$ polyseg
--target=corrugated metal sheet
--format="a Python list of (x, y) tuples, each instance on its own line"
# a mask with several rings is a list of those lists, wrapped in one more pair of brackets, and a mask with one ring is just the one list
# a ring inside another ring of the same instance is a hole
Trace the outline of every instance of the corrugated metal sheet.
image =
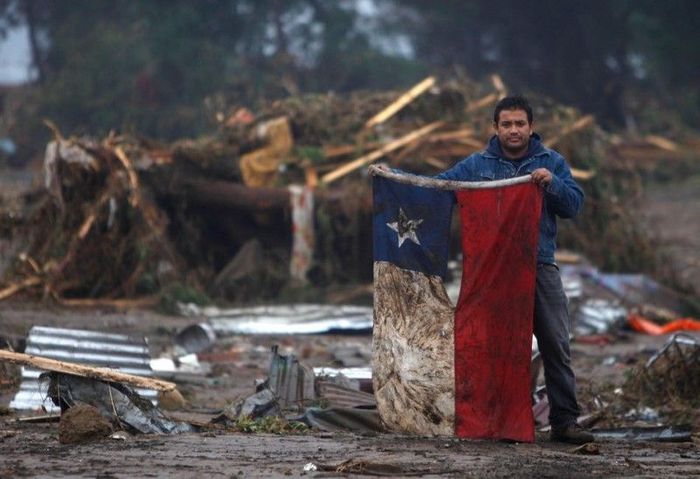
[(338, 368), (320, 367), (314, 368), (314, 373), (317, 377), (324, 378), (334, 378), (340, 375), (342, 375), (349, 379), (357, 382), (361, 391), (368, 393), (373, 393), (372, 374), (372, 368), (368, 366), (369, 367), (358, 367)]
[(277, 353), (277, 346), (272, 347), (272, 354), (269, 372), (269, 388), (274, 392), (278, 399), (279, 404), (282, 409), (287, 409), (291, 407), (301, 407), (307, 402), (313, 401), (316, 397), (314, 386), (314, 374), (312, 368), (299, 362), (295, 355), (282, 356)]
[(332, 332), (349, 332), (370, 331), (373, 324), (373, 311), (371, 307), (357, 306), (340, 306), (316, 304), (299, 304), (295, 305), (276, 305), (228, 309), (223, 310), (218, 308), (210, 307), (195, 311), (189, 311), (206, 316), (217, 334), (314, 334)]
[(314, 368), (314, 373), (318, 376), (334, 377), (341, 374), (350, 379), (363, 379), (372, 380), (372, 367), (358, 367), (342, 368), (320, 367)]
[[(107, 367), (117, 369), (122, 372), (143, 376), (153, 376), (150, 366), (150, 355), (146, 338), (116, 334), (104, 333), (92, 331), (33, 326), (28, 335), (25, 353), (68, 362), (100, 367)], [(45, 371), (22, 367), (22, 381), (19, 390), (10, 404), (11, 408), (19, 410), (40, 410), (44, 408), (51, 413), (59, 410), (47, 397), (47, 383), (39, 382), (39, 375)], [(155, 402), (158, 393), (152, 390), (136, 389), (139, 394)]]
[(328, 401), (330, 407), (345, 407), (350, 408), (361, 407), (376, 406), (376, 400), (373, 394), (362, 391), (355, 390), (326, 381), (318, 381), (319, 396)]

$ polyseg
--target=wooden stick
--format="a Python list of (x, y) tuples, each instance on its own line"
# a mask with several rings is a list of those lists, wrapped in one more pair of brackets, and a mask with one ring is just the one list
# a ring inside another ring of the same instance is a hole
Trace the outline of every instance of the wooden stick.
[(672, 152), (677, 152), (679, 149), (679, 145), (676, 143), (668, 139), (661, 136), (655, 135), (648, 135), (643, 138), (646, 142), (661, 149)]
[(66, 306), (85, 307), (98, 307), (107, 306), (122, 309), (133, 307), (142, 307), (153, 306), (159, 303), (160, 298), (156, 296), (148, 296), (144, 297), (128, 299), (93, 299), (89, 298), (79, 299), (69, 299), (58, 297), (56, 299), (59, 303)]
[(1, 290), (0, 291), (0, 300), (3, 300), (26, 288), (40, 284), (42, 280), (38, 277), (32, 276), (18, 283), (13, 284)]
[(491, 81), (498, 94), (498, 98), (499, 100), (503, 98), (507, 95), (507, 90), (503, 81), (499, 74), (491, 74)]
[(430, 136), (428, 140), (431, 142), (443, 141), (458, 140), (465, 138), (473, 138), (475, 131), (471, 128), (468, 127), (458, 130), (441, 133), (437, 133)]
[(432, 157), (427, 157), (424, 161), (426, 162), (425, 163), (438, 169), (442, 171), (446, 170), (449, 166), (446, 162), (444, 162)]
[(574, 168), (570, 168), (571, 173), (572, 175), (575, 179), (584, 180), (588, 180), (595, 176), (596, 172), (592, 170), (582, 170)]
[(482, 108), (498, 100), (499, 98), (499, 93), (492, 93), (480, 99), (470, 103), (465, 107), (465, 112), (469, 113)]
[(315, 189), (318, 185), (318, 172), (315, 166), (311, 165), (304, 166), (305, 180), (306, 185), (312, 189)]
[(366, 149), (375, 149), (381, 147), (381, 143), (376, 142), (372, 142), (361, 146), (356, 144), (349, 145), (327, 145), (322, 147), (323, 154), (325, 159), (329, 159), (342, 156), (359, 153)]
[(171, 382), (124, 373), (118, 371), (113, 369), (93, 367), (80, 364), (69, 363), (48, 358), (3, 350), (0, 350), (0, 359), (25, 366), (34, 367), (38, 369), (85, 377), (107, 381), (129, 384), (133, 386), (161, 391), (171, 391), (176, 389), (176, 384)]
[(130, 202), (134, 208), (138, 207), (140, 192), (138, 176), (131, 162), (126, 155), (121, 146), (117, 146), (114, 150), (115, 154), (126, 170), (128, 175), (130, 185), (132, 188)]
[(435, 77), (430, 76), (414, 86), (395, 101), (373, 117), (365, 124), (364, 128), (368, 129), (384, 122), (404, 107), (433, 86), (436, 81)]
[(387, 154), (413, 141), (426, 135), (442, 126), (445, 122), (439, 121), (430, 124), (412, 132), (398, 139), (387, 144), (381, 148), (350, 162), (323, 176), (321, 180), (322, 184), (328, 184), (345, 175), (365, 165), (382, 157)]
[(101, 195), (97, 202), (92, 205), (91, 210), (75, 235), (71, 240), (69, 244), (68, 251), (61, 260), (51, 272), (51, 277), (55, 280), (75, 257), (79, 246), (88, 234), (97, 218), (97, 214), (103, 205), (107, 203), (112, 196), (112, 188), (108, 186), (107, 191)]
[(574, 132), (582, 129), (590, 125), (594, 122), (594, 117), (591, 115), (587, 115), (582, 117), (572, 124), (560, 131), (560, 133), (548, 142), (547, 141), (546, 146), (551, 148), (566, 136)]
[(404, 149), (391, 156), (390, 160), (392, 164), (396, 165), (415, 152), (425, 144), (426, 137), (419, 139), (415, 140), (407, 145)]

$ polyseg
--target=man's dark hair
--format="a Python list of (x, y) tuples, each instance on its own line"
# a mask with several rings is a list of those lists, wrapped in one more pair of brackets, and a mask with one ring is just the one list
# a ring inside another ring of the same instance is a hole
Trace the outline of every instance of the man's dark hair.
[(518, 95), (505, 97), (499, 101), (494, 110), (494, 123), (498, 123), (500, 112), (503, 110), (524, 110), (527, 115), (528, 123), (533, 123), (533, 114), (532, 109), (528, 101), (525, 97)]

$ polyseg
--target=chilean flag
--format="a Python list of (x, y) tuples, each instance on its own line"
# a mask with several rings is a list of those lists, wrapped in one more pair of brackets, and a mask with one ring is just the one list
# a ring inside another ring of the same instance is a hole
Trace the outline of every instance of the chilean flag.
[[(374, 176), (374, 291), (373, 378), (379, 412), (384, 422), (393, 430), (428, 435), (455, 435), (459, 437), (503, 439), (533, 442), (534, 430), (530, 392), (530, 368), (537, 246), (542, 194), (536, 185), (529, 183), (494, 188), (446, 190), (410, 185)], [(449, 249), (450, 225), (455, 194), (460, 209), (463, 274), (459, 299), (456, 308), (451, 304), (444, 287)]]

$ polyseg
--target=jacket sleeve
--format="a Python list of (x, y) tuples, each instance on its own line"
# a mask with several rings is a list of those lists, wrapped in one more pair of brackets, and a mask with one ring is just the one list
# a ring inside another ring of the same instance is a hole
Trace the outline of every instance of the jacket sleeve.
[(571, 218), (577, 215), (580, 211), (583, 205), (584, 195), (583, 191), (573, 178), (569, 167), (561, 156), (558, 156), (555, 169), (552, 173), (552, 182), (545, 188), (545, 200), (550, 208), (559, 216), (563, 218)]

